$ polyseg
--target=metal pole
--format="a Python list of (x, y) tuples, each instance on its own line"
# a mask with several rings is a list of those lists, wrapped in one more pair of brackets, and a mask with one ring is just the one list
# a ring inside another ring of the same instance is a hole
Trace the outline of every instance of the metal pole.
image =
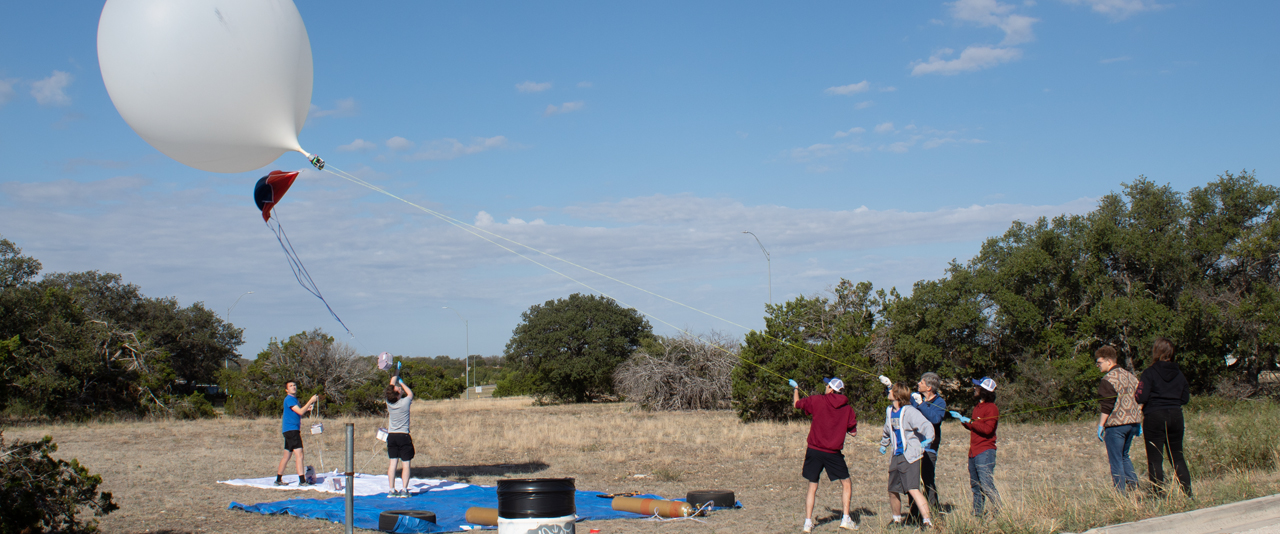
[[(249, 294), (253, 294), (253, 291), (247, 291), (239, 296), (234, 302), (232, 306), (228, 308), (225, 317), (226, 322), (230, 324), (229, 316), (231, 312), (241, 299), (245, 296)], [(229, 369), (229, 358), (224, 360), (224, 369)]]
[(464, 380), (466, 384), (465, 398), (469, 400), (469, 397), (471, 385), (471, 372), (469, 344), (469, 321), (456, 310), (447, 306), (443, 306), (442, 309), (448, 309), (453, 312), (462, 320), (464, 320), (464, 324), (466, 339), (466, 350), (465, 363), (466, 367), (464, 375)]
[(346, 478), (345, 499), (345, 530), (346, 534), (353, 534), (354, 508), (354, 494), (353, 490), (354, 482), (354, 423), (348, 423), (345, 425), (346, 443), (346, 461), (345, 474)]
[(766, 258), (768, 271), (769, 302), (772, 306), (771, 279), (771, 260), (769, 252), (768, 252), (755, 234), (749, 231), (743, 231), (742, 233), (750, 234), (755, 238)]

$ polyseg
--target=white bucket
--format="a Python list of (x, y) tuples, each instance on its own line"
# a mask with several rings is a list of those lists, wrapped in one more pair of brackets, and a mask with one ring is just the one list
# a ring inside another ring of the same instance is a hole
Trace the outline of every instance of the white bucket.
[(526, 518), (516, 519), (498, 518), (498, 534), (575, 534), (575, 528), (576, 514), (553, 518)]
[(315, 435), (319, 434), (323, 434), (324, 430), (322, 423), (316, 423), (311, 425), (311, 434)]
[(388, 435), (387, 428), (378, 428), (377, 431), (376, 437), (379, 441), (386, 442)]

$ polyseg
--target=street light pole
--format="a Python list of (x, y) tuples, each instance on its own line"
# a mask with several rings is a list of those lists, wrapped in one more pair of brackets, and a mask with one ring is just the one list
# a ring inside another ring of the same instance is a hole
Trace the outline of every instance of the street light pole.
[(772, 306), (771, 279), (771, 260), (769, 252), (768, 252), (755, 234), (749, 231), (744, 231), (741, 233), (752, 235), (756, 240), (766, 258), (768, 272), (769, 302)]
[[(227, 323), (230, 324), (229, 316), (231, 312), (241, 299), (245, 296), (249, 294), (255, 293), (251, 290), (242, 294), (234, 301), (233, 305), (229, 307), (224, 317)], [(229, 369), (229, 360), (224, 359), (224, 369)]]
[(458, 317), (464, 321), (466, 352), (466, 396), (465, 398), (469, 400), (469, 396), (471, 387), (471, 371), (469, 344), (469, 321), (465, 318), (457, 311), (445, 305), (442, 309), (448, 309), (454, 312)]

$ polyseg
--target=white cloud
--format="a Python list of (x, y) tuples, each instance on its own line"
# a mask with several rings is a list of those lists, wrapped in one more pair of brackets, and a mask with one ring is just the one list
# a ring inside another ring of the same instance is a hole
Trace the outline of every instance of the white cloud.
[(1002, 45), (1013, 45), (1033, 41), (1034, 37), (1031, 27), (1038, 19), (1012, 13), (1016, 6), (1001, 3), (996, 0), (957, 0), (952, 6), (952, 16), (957, 20), (971, 22), (983, 27), (996, 26), (1006, 33)]
[(450, 160), (460, 157), (479, 153), (506, 146), (507, 140), (503, 135), (486, 138), (474, 138), (470, 144), (464, 144), (453, 138), (447, 138), (425, 144), (422, 150), (412, 155), (409, 159), (418, 160)]
[(31, 93), (35, 98), (38, 104), (44, 106), (68, 106), (72, 103), (70, 97), (66, 95), (64, 90), (71, 82), (73, 78), (69, 73), (55, 70), (50, 77), (32, 83)]
[(886, 86), (888, 87), (881, 88), (880, 91), (883, 92), (893, 92), (897, 90), (896, 87), (892, 86)]
[(14, 97), (16, 93), (12, 85), (18, 80), (6, 79), (0, 79), (0, 106), (4, 105)]
[(861, 127), (854, 127), (848, 130), (839, 131), (834, 134), (833, 137), (838, 138), (842, 138), (847, 136), (860, 134), (865, 133), (865, 129)]
[(522, 93), (533, 93), (545, 91), (552, 87), (552, 82), (542, 82), (524, 81), (515, 85), (515, 88)]
[(399, 136), (395, 136), (387, 140), (385, 143), (387, 147), (394, 151), (402, 151), (412, 149), (415, 145), (413, 142), (405, 138)]
[(857, 83), (841, 86), (836, 86), (830, 87), (824, 90), (825, 94), (842, 95), (851, 95), (867, 91), (870, 86), (868, 81), (864, 80), (864, 81)]
[(925, 141), (922, 145), (923, 148), (928, 149), (932, 149), (947, 144), (955, 143), (966, 144), (982, 144), (988, 141), (977, 139), (957, 139), (949, 137), (943, 138), (935, 138)]
[[(472, 209), (453, 215), (516, 242), (554, 254), (702, 310), (759, 329), (766, 292), (765, 266), (756, 242), (740, 231), (754, 230), (772, 253), (775, 303), (820, 290), (844, 277), (909, 292), (913, 281), (942, 277), (948, 260), (976, 255), (982, 239), (1005, 232), (1011, 221), (1087, 212), (1097, 201), (1085, 198), (1057, 205), (987, 204), (913, 212), (875, 207), (841, 210), (745, 204), (735, 199), (656, 195), (601, 203), (542, 207), (541, 223), (497, 223), (491, 214)], [(496, 355), (528, 305), (583, 291), (599, 291), (646, 312), (663, 335), (671, 332), (657, 318), (698, 331), (729, 329), (737, 336), (745, 332), (637, 290), (570, 268), (562, 270), (593, 285), (588, 290), (471, 234), (472, 230), (557, 268), (565, 265), (477, 230), (457, 228), (419, 211), (343, 181), (320, 179), (317, 171), (304, 170), (304, 177), (277, 208), (294, 248), (328, 301), (359, 338), (380, 340), (368, 353), (445, 354), (461, 350), (455, 317), (438, 306), (459, 307), (470, 320), (473, 351)], [(46, 273), (96, 270), (120, 274), (150, 296), (174, 295), (184, 304), (200, 301), (223, 310), (250, 289), (230, 319), (246, 329), (241, 354), (256, 354), (271, 338), (320, 326), (330, 333), (342, 332), (321, 303), (300, 288), (286, 265), (279, 244), (238, 190), (224, 194), (193, 181), (176, 190), (134, 175), (98, 181), (0, 182), (0, 225), (5, 235), (43, 263)], [(449, 207), (418, 200), (428, 208), (450, 214)]]
[(584, 101), (575, 101), (573, 102), (566, 102), (559, 106), (552, 105), (548, 105), (544, 113), (544, 116), (551, 116), (551, 115), (567, 113), (579, 110), (584, 107)]
[(872, 106), (875, 103), (872, 101), (863, 101), (858, 103), (854, 107), (858, 110), (865, 109)]
[(366, 141), (362, 139), (355, 139), (352, 143), (345, 145), (341, 145), (337, 147), (337, 150), (341, 152), (367, 152), (376, 149), (377, 145), (374, 143)]
[(515, 217), (510, 217), (507, 222), (508, 225), (544, 225), (546, 224), (544, 220), (540, 218), (534, 220), (529, 222), (523, 220)]
[(353, 97), (344, 99), (337, 100), (334, 107), (330, 109), (323, 109), (313, 104), (311, 106), (308, 115), (310, 118), (333, 117), (349, 117), (357, 115), (359, 111), (359, 106)]
[(577, 87), (580, 88), (591, 88), (593, 87), (593, 83), (589, 81), (583, 81), (577, 83)]
[(874, 129), (875, 133), (880, 134), (891, 133), (895, 132), (894, 124), (891, 122), (887, 122), (877, 125)]
[(1074, 5), (1088, 5), (1092, 11), (1105, 15), (1115, 20), (1120, 20), (1137, 13), (1162, 9), (1167, 6), (1149, 0), (1061, 0), (1066, 3)]
[(987, 46), (970, 46), (963, 51), (958, 58), (949, 60), (943, 58), (955, 52), (950, 49), (942, 49), (930, 57), (928, 61), (914, 63), (911, 75), (915, 76), (930, 74), (952, 75), (964, 72), (977, 71), (1021, 58), (1021, 50), (1014, 48), (995, 48)]

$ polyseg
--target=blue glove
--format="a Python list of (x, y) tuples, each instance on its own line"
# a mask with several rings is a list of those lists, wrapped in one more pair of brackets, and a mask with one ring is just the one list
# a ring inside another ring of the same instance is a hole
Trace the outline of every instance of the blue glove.
[(396, 367), (397, 373), (400, 371), (401, 367), (401, 362), (399, 361), (396, 362)]
[(1138, 429), (1137, 436), (1140, 437), (1142, 436), (1143, 430), (1142, 426), (1143, 425), (1139, 424)]
[(1103, 441), (1104, 439), (1104, 428), (1101, 424), (1097, 428), (1097, 437), (1099, 441)]
[(798, 384), (794, 379), (790, 379), (789, 378), (788, 383), (791, 387), (799, 389), (798, 388)]
[(934, 440), (930, 439), (926, 439), (921, 442), (921, 446), (923, 449), (927, 449), (932, 442)]
[(883, 455), (884, 454), (886, 454), (887, 450), (885, 446), (880, 446), (879, 449), (879, 453)]
[(949, 414), (954, 418), (959, 419), (962, 423), (966, 423), (971, 422), (971, 419), (962, 415), (956, 411), (950, 411)]

